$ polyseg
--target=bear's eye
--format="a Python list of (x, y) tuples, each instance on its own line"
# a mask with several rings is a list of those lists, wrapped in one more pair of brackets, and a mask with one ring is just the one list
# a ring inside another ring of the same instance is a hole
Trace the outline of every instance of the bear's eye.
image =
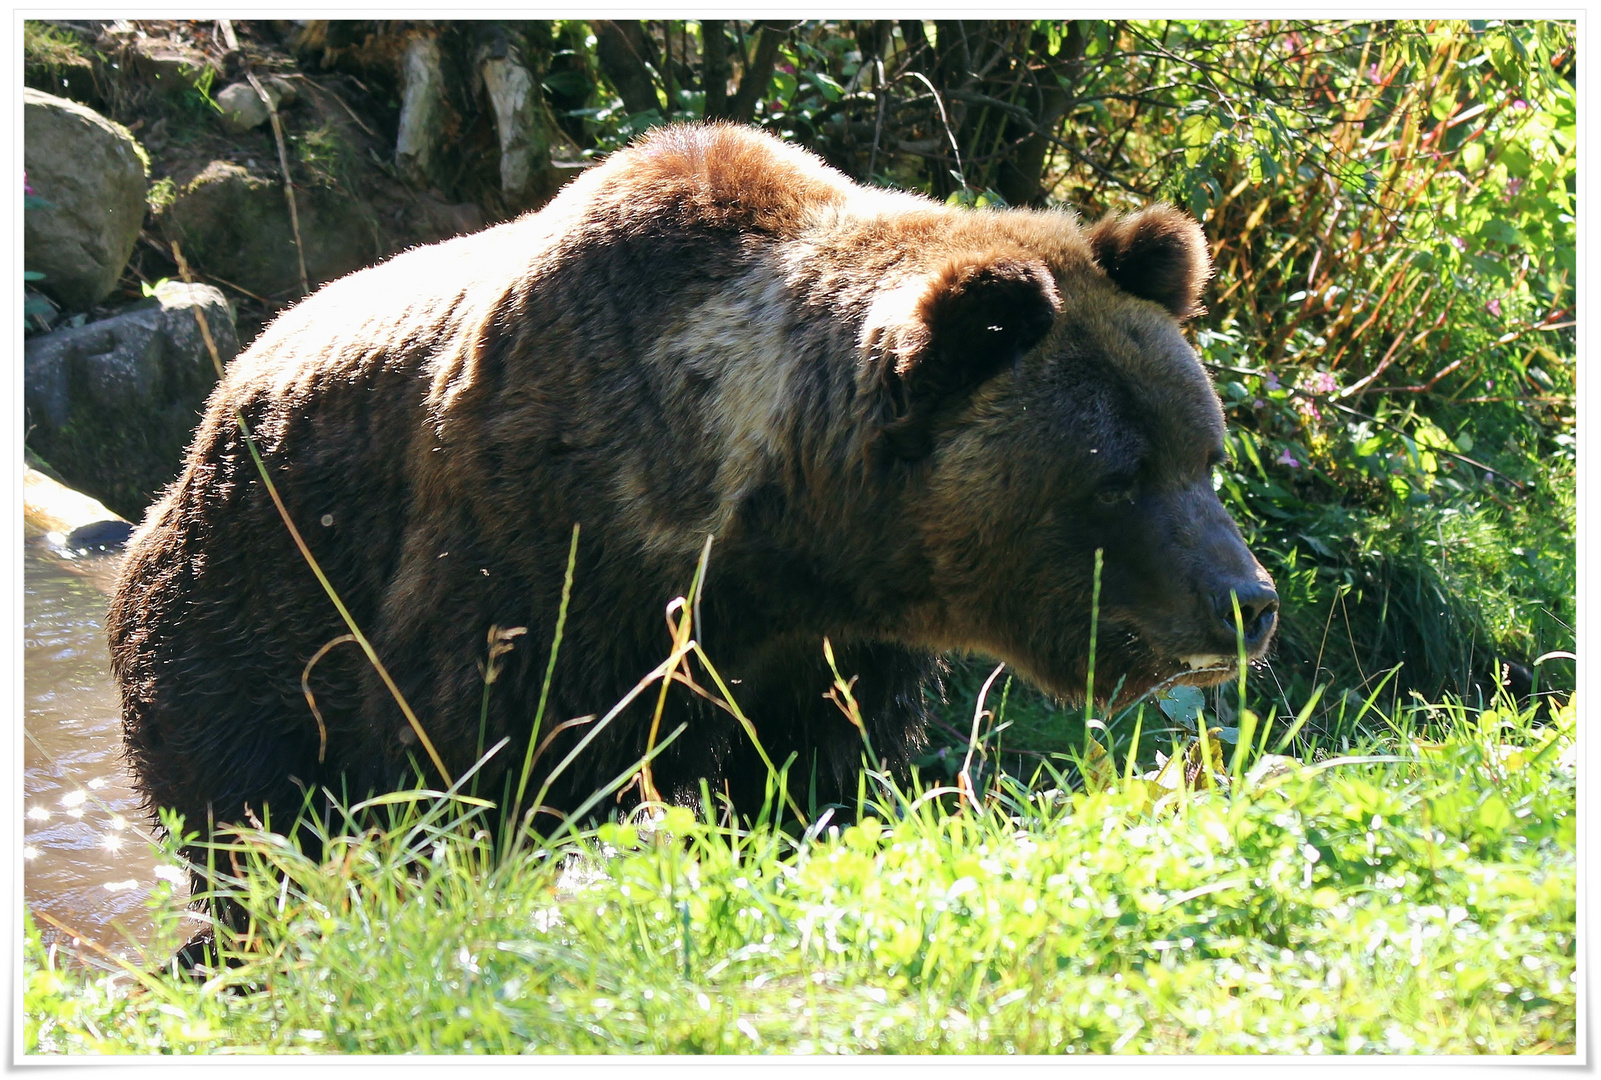
[(1135, 495), (1135, 485), (1130, 482), (1123, 481), (1104, 484), (1096, 493), (1095, 497), (1097, 502), (1104, 506), (1115, 506), (1133, 502)]

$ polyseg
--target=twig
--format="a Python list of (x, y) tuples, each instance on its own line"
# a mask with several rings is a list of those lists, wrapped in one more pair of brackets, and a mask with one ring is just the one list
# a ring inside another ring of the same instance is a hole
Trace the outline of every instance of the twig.
[(371, 137), (377, 138), (379, 136), (361, 120), (348, 103), (334, 91), (310, 79), (301, 73), (295, 73), (290, 76), (321, 92), (329, 95), (343, 108), (357, 126)]
[(884, 66), (881, 58), (875, 58), (875, 78), (876, 118), (867, 176), (867, 182), (872, 183), (883, 130), (886, 104), (886, 91)]
[(91, 938), (67, 925), (44, 910), (35, 908), (30, 910), (34, 916), (43, 920), (57, 929), (116, 963), (125, 964), (120, 958)]
[[(202, 276), (272, 308), (277, 309), (286, 306), (285, 302), (268, 299), (213, 273), (207, 273), (194, 275), (191, 268), (192, 276)], [(145, 232), (141, 231), (140, 238), (165, 257), (175, 262), (170, 248), (163, 247), (160, 241)]]
[(1359, 395), (1381, 375), (1387, 370), (1397, 355), (1397, 351), (1419, 318), (1427, 308), (1427, 304), (1436, 283), (1431, 281), (1417, 302), (1411, 315), (1397, 334), (1388, 349), (1371, 371), (1342, 393), (1342, 397)]
[(318, 726), (320, 740), (319, 745), (318, 764), (324, 764), (328, 739), (327, 727), (315, 701), (313, 693), (309, 686), (309, 678), (313, 668), (329, 651), (340, 644), (356, 642), (356, 638), (350, 634), (345, 634), (336, 637), (320, 647), (306, 664), (301, 679), (301, 688)]
[[(293, 541), (349, 630), (397, 704), (447, 786), (454, 782), (428, 735), (369, 641), (360, 629), (321, 568), (289, 514), (258, 452), (253, 435), (241, 411), (234, 415), (264, 486)], [(224, 368), (204, 313), (199, 305), (193, 305), (192, 310), (217, 371), (219, 384), (224, 379)], [(181, 275), (186, 283), (192, 283), (192, 277), (178, 243), (174, 242), (171, 247)]]
[(932, 96), (952, 149), (959, 181), (965, 190), (967, 185), (959, 148), (950, 124), (942, 98), (930, 80), (921, 72), (913, 70), (905, 73), (907, 77), (916, 78), (927, 86)]
[[(288, 208), (297, 258), (298, 269), (303, 296), (310, 293), (296, 203), (294, 196), (281, 120), (275, 103), (255, 75), (249, 59), (245, 57), (245, 76), (269, 111), (269, 118), (275, 138), (282, 177), (283, 188)], [(224, 19), (217, 21), (231, 50), (238, 51), (238, 43), (230, 20)]]
[[(1431, 446), (1430, 451), (1441, 453), (1498, 477), (1515, 487), (1520, 493), (1526, 491), (1526, 485), (1484, 463), (1455, 451)], [(1393, 432), (1411, 438), (1403, 429), (1372, 416), (1331, 400), (1324, 403), (1348, 414), (1372, 422)]]
[(1357, 395), (1369, 392), (1402, 393), (1406, 392), (1421, 393), (1429, 392), (1443, 377), (1460, 368), (1463, 364), (1480, 356), (1494, 348), (1509, 344), (1532, 331), (1546, 331), (1569, 328), (1576, 325), (1576, 321), (1552, 323), (1543, 322), (1527, 324), (1514, 331), (1507, 332), (1494, 341), (1471, 353), (1452, 362), (1434, 374), (1427, 383), (1402, 387), (1382, 387), (1374, 389), (1369, 386), (1371, 379), (1365, 379), (1342, 392), (1341, 397)]

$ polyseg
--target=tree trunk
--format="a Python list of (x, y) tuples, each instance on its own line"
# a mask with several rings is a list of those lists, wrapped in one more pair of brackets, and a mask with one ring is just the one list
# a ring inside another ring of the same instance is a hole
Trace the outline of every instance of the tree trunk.
[(932, 55), (928, 51), (930, 47), (922, 20), (910, 19), (900, 21), (903, 40), (906, 47), (910, 63), (919, 70), (927, 70), (932, 67)]
[(1020, 146), (1000, 164), (995, 189), (1011, 206), (1042, 205), (1044, 201), (1043, 180), (1044, 166), (1052, 144), (1051, 137), (1061, 120), (1070, 100), (1069, 87), (1076, 79), (1076, 68), (1082, 57), (1086, 41), (1083, 21), (1075, 20), (1070, 25), (1067, 37), (1054, 58), (1045, 53), (1046, 39), (1043, 33), (1033, 34), (1029, 50), (1046, 61), (1039, 75), (1040, 83), (1036, 107), (1031, 110), (1034, 120), (1032, 129), (1015, 119), (1009, 120), (1005, 133), (1006, 139), (1024, 138)]
[(652, 110), (663, 111), (647, 61), (654, 51), (650, 47), (642, 26), (638, 20), (595, 20), (592, 25), (597, 37), (596, 56), (601, 69), (621, 97), (625, 109), (632, 115)]
[(728, 43), (723, 20), (703, 20), (701, 25), (703, 54), (702, 85), (704, 93), (704, 119), (709, 120), (723, 119), (728, 115), (728, 103), (727, 86), (731, 72), (728, 56)]
[(406, 44), (401, 63), (402, 102), (396, 145), (396, 162), (401, 175), (408, 181), (420, 187), (428, 187), (436, 182), (435, 167), (439, 157), (439, 143), (447, 104), (441, 53), (436, 35), (430, 31), (419, 31), (412, 34)]
[(729, 107), (729, 117), (737, 123), (749, 123), (753, 118), (756, 105), (770, 85), (779, 48), (787, 32), (764, 25), (761, 30), (754, 55), (747, 69), (743, 74), (737, 92)]

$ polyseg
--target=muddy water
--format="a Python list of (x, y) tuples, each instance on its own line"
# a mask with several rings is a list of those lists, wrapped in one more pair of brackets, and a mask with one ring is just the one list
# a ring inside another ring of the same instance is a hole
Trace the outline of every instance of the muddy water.
[[(116, 555), (66, 557), (41, 536), (30, 536), (24, 545), (25, 694), (23, 862), (25, 899), (47, 941), (75, 936), (135, 962), (157, 961), (170, 952), (177, 935), (193, 928), (185, 921), (158, 940), (146, 902), (162, 877), (180, 884), (173, 890), (180, 899), (187, 894), (181, 873), (151, 852), (148, 822), (120, 758), (120, 724), (117, 692), (109, 675), (104, 626), (107, 598), (116, 570)], [(74, 932), (66, 936), (37, 913), (51, 916)], [(80, 944), (78, 951), (95, 956), (93, 945)]]

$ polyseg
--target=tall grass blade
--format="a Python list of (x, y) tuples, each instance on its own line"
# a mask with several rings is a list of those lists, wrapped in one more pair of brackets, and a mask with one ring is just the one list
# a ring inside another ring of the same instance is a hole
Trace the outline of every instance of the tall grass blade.
[(574, 522), (563, 586), (554, 634), (539, 698), (513, 804), (510, 819), (515, 821), (518, 817), (529, 780), (557, 658), (564, 632), (565, 622), (569, 606), (576, 562), (576, 550), (580, 533), (580, 523)]
[[(582, 822), (593, 807), (625, 785), (634, 776), (648, 764), (649, 757), (642, 756), (620, 775), (600, 788), (584, 800), (571, 812), (566, 815), (562, 824), (547, 842), (547, 847), (554, 849), (565, 835), (575, 833), (577, 823)], [(681, 723), (664, 737), (651, 752), (651, 756), (660, 756), (687, 728), (687, 722)], [(529, 812), (530, 817), (543, 803), (538, 799)]]
[[(742, 711), (727, 685), (698, 642), (690, 642), (691, 650), (713, 681), (722, 697), (722, 702), (740, 724), (756, 750), (771, 779), (779, 773), (760, 740), (754, 724)], [(804, 825), (808, 818), (790, 793), (786, 782), (782, 788), (784, 798), (799, 822)], [(815, 801), (815, 762), (814, 758), (812, 778), (812, 797)]]
[[(667, 616), (673, 639), (674, 652), (678, 652), (699, 628), (695, 623), (695, 616), (699, 610), (700, 591), (714, 538), (713, 534), (708, 534), (696, 566), (688, 596), (675, 599), (668, 607)], [(673, 669), (669, 669), (663, 676), (646, 743), (646, 759), (651, 759), (673, 674)], [(647, 763), (640, 776), (642, 794), (647, 801), (660, 802), (660, 798)], [(676, 607), (679, 612), (679, 620), (675, 625), (671, 618)]]
[(608, 727), (610, 723), (642, 693), (666, 673), (675, 668), (694, 643), (690, 641), (682, 650), (676, 648), (672, 654), (648, 673), (589, 729), (580, 741), (544, 779), (541, 787), (535, 797), (532, 808), (526, 812), (519, 809), (518, 814), (525, 817), (544, 805), (544, 801), (554, 783), (589, 745)]
[(994, 668), (983, 684), (976, 699), (967, 752), (958, 776), (958, 786), (975, 811), (982, 811), (982, 806), (976, 795), (976, 791), (971, 778), (972, 759), (979, 743), (979, 729), (985, 716), (990, 715), (984, 707), (987, 696), (995, 680), (1005, 668), (1004, 662)]
[[(243, 414), (239, 412), (235, 418), (243, 436), (243, 440), (266, 490), (297, 548), (377, 674), (395, 701), (441, 777), (449, 784), (451, 780), (450, 774), (428, 735), (369, 641), (359, 628), (313, 555), (289, 514), (261, 458), (253, 435)], [(224, 377), (223, 365), (200, 304), (191, 307), (221, 382)], [(173, 242), (172, 249), (185, 283), (192, 284), (192, 277), (177, 242)]]
[(1275, 749), (1274, 753), (1282, 753), (1290, 744), (1308, 720), (1326, 688), (1326, 684), (1319, 684), (1312, 692), (1291, 726), (1278, 743)]
[(1091, 621), (1086, 680), (1085, 710), (1086, 738), (1093, 709), (1098, 629), (1098, 616), (1104, 549), (1098, 547), (1094, 553)]

